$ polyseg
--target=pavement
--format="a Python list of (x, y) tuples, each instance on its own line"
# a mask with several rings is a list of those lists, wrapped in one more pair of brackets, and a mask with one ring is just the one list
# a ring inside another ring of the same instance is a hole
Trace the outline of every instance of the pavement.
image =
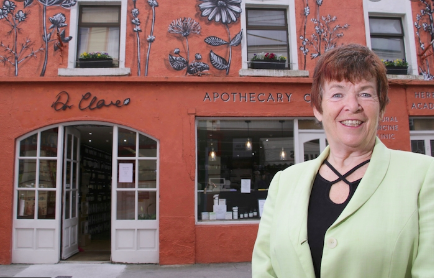
[(56, 264), (22, 264), (0, 265), (0, 277), (36, 277), (41, 278), (45, 277), (56, 278), (134, 278), (189, 278), (251, 278), (251, 262), (241, 263), (200, 264), (186, 265), (176, 265), (166, 266), (143, 264), (114, 264), (106, 262), (102, 263), (64, 262)]

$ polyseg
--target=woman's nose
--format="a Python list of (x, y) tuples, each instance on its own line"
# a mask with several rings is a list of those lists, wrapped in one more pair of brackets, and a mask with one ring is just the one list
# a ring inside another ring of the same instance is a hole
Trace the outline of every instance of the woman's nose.
[(346, 101), (346, 106), (347, 110), (353, 112), (353, 113), (360, 112), (362, 109), (362, 107), (357, 96), (358, 95), (355, 95), (351, 94), (347, 96)]

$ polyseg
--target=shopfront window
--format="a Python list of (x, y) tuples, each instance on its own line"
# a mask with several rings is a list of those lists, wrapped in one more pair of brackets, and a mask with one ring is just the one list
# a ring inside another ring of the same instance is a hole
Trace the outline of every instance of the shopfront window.
[(410, 133), (411, 147), (411, 151), (415, 153), (426, 154), (424, 155), (434, 156), (434, 118), (410, 118), (409, 121)]
[(276, 173), (294, 164), (294, 124), (292, 119), (274, 119), (258, 120), (252, 119), (220, 120), (204, 119), (197, 121), (197, 161), (198, 165), (197, 182), (197, 209), (199, 221), (242, 221), (259, 219), (263, 203), (266, 199), (271, 180)]

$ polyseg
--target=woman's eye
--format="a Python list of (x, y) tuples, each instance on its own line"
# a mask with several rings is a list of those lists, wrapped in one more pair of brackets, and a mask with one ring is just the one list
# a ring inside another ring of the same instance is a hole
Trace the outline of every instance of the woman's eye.
[(332, 95), (332, 98), (342, 98), (342, 94), (340, 93), (336, 93)]
[(360, 96), (365, 97), (370, 97), (373, 96), (369, 93), (360, 93)]

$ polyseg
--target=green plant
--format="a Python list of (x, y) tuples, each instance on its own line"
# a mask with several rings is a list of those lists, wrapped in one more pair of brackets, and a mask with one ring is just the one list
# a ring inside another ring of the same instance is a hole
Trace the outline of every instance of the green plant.
[(88, 52), (84, 52), (78, 57), (81, 59), (110, 59), (112, 58), (108, 53), (104, 52), (94, 52), (86, 53)]
[(381, 60), (386, 67), (408, 67), (408, 61), (407, 63), (405, 59), (397, 59), (393, 61), (387, 60)]
[(279, 61), (283, 62), (286, 61), (286, 57), (272, 53), (268, 53), (262, 52), (263, 53), (255, 54), (254, 55), (251, 60), (254, 61)]

